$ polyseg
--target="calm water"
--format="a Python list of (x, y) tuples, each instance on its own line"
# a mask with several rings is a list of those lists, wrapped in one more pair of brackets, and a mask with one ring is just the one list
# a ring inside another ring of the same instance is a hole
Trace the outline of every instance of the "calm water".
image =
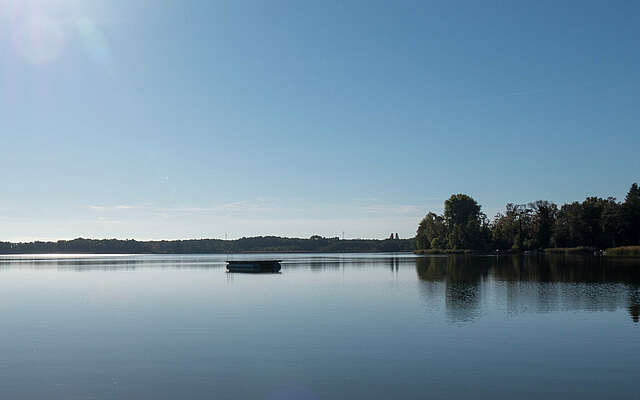
[(533, 398), (640, 398), (640, 261), (589, 258), (491, 257), (444, 257), (416, 258), (411, 255), (349, 254), (341, 255), (283, 255), (282, 274), (256, 275), (224, 273), (225, 256), (186, 256), (0, 257), (0, 399), (42, 398), (91, 399), (137, 398), (296, 399), (484, 398), (491, 399)]

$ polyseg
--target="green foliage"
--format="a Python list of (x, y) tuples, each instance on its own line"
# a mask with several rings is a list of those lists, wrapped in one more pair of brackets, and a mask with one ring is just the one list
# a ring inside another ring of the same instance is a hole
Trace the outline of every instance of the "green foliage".
[(444, 218), (448, 227), (451, 228), (456, 225), (460, 226), (464, 226), (470, 221), (479, 221), (480, 207), (473, 198), (465, 194), (454, 194), (444, 203), (445, 209), (444, 214)]
[(487, 244), (489, 235), (488, 225), (486, 222), (486, 217), (481, 211), (480, 205), (471, 197), (465, 194), (454, 194), (444, 203), (444, 221), (447, 228), (447, 243), (449, 248), (456, 249), (485, 249)]
[[(446, 237), (446, 228), (443, 217), (430, 212), (423, 218), (418, 227), (416, 238), (416, 245), (418, 249), (427, 249), (432, 247), (436, 248), (440, 248), (444, 242)], [(431, 243), (436, 239), (436, 247)]]
[(628, 243), (631, 239), (630, 235), (625, 234), (627, 220), (624, 215), (624, 206), (611, 197), (606, 199), (594, 197), (589, 197), (581, 203), (577, 202), (563, 205), (559, 211), (553, 229), (553, 242), (558, 247), (564, 247), (587, 246), (600, 248), (613, 247), (619, 244)]
[(450, 249), (473, 249), (478, 250), (493, 249), (519, 251), (546, 249), (550, 247), (565, 248), (581, 247), (580, 251), (609, 248), (624, 245), (640, 245), (640, 188), (635, 182), (629, 190), (624, 203), (617, 202), (615, 198), (588, 197), (582, 202), (575, 202), (562, 205), (559, 210), (555, 203), (541, 200), (527, 204), (507, 203), (504, 213), (498, 213), (490, 223), (474, 199), (464, 194), (455, 194), (445, 201), (445, 211), (443, 217), (430, 212), (421, 222), (417, 230), (416, 243), (418, 249), (439, 249), (443, 247)]
[(432, 212), (428, 213), (419, 224), (416, 237), (416, 245), (418, 249), (486, 249), (489, 242), (490, 236), (489, 225), (485, 215), (480, 212), (481, 208), (473, 198), (464, 194), (455, 194), (445, 201), (445, 212), (442, 217)]
[(552, 235), (553, 224), (557, 213), (557, 206), (547, 201), (539, 200), (533, 203), (516, 205), (512, 203), (508, 203), (504, 214), (498, 213), (491, 225), (491, 234), (494, 247), (498, 249), (528, 250), (544, 248), (548, 246)]
[(558, 212), (557, 206), (553, 203), (547, 201), (539, 200), (528, 205), (533, 211), (533, 221), (532, 234), (533, 236), (530, 240), (531, 246), (528, 248), (545, 248), (549, 246), (553, 231), (553, 225)]
[(624, 229), (626, 235), (629, 239), (629, 244), (640, 244), (640, 188), (636, 182), (631, 187), (626, 196), (622, 207), (623, 207), (622, 213), (626, 222)]

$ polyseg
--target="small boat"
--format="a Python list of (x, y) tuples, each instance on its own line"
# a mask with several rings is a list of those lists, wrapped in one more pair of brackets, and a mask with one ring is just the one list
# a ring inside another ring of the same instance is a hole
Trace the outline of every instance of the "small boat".
[(276, 273), (281, 270), (280, 260), (250, 260), (244, 261), (227, 261), (227, 272), (241, 272), (258, 273), (265, 272)]

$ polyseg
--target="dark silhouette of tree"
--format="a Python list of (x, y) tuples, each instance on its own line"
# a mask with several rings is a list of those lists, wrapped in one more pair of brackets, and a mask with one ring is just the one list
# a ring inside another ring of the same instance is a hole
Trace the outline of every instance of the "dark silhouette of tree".
[(633, 183), (626, 196), (623, 208), (624, 217), (626, 221), (626, 227), (628, 243), (631, 244), (640, 244), (640, 188), (637, 183)]
[(533, 217), (535, 210), (524, 205), (517, 205), (512, 203), (508, 203), (504, 214), (498, 214), (494, 219), (492, 226), (492, 238), (494, 243), (494, 247), (501, 249), (512, 249), (516, 250), (533, 248), (534, 227), (533, 225), (534, 221)]
[(441, 248), (445, 248), (447, 234), (447, 230), (444, 221), (444, 217), (439, 216), (432, 212), (430, 212), (423, 218), (418, 227), (416, 238), (416, 244), (418, 249), (426, 249), (433, 248), (437, 249)]
[(551, 202), (542, 200), (527, 204), (507, 203), (504, 212), (498, 213), (492, 221), (488, 220), (475, 200), (466, 194), (455, 194), (445, 201), (445, 211), (443, 217), (430, 212), (421, 220), (416, 233), (416, 248), (421, 249), (465, 249), (484, 250), (489, 248), (514, 251), (540, 249), (551, 247), (588, 247), (596, 249), (602, 249), (625, 245), (640, 245), (640, 188), (635, 182), (629, 190), (624, 203), (617, 202), (615, 198), (587, 197), (584, 201), (565, 204), (560, 207)]
[(481, 249), (485, 247), (482, 222), (487, 219), (481, 212), (481, 207), (473, 198), (465, 194), (455, 194), (445, 201), (444, 221), (447, 228), (447, 242), (448, 248), (455, 249)]
[(553, 229), (553, 225), (557, 215), (558, 210), (556, 205), (548, 201), (540, 200), (530, 204), (529, 207), (534, 211), (533, 220), (533, 229), (532, 229), (534, 244), (535, 248), (546, 248), (550, 246)]
[(563, 205), (559, 211), (553, 229), (553, 244), (559, 247), (588, 246), (600, 248), (613, 247), (621, 244), (630, 243), (630, 236), (624, 234), (625, 226), (625, 218), (621, 204), (616, 202), (615, 198), (610, 197), (606, 199), (594, 197), (589, 197), (581, 203), (577, 202)]

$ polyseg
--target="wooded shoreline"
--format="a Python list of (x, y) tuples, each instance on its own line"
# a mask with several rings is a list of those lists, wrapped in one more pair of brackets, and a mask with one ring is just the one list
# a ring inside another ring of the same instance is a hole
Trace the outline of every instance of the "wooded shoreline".
[(95, 254), (195, 254), (279, 252), (343, 253), (350, 252), (413, 252), (417, 254), (483, 254), (516, 253), (536, 251), (551, 254), (597, 254), (616, 256), (640, 256), (640, 187), (633, 182), (623, 202), (619, 202), (614, 198), (587, 197), (583, 202), (575, 202), (558, 206), (551, 202), (542, 200), (518, 205), (509, 202), (504, 213), (499, 213), (491, 220), (481, 211), (481, 207), (471, 196), (464, 194), (453, 194), (444, 204), (444, 214), (440, 215), (430, 212), (421, 220), (414, 238), (400, 239), (397, 233), (386, 239), (344, 239), (314, 235), (308, 238), (294, 238), (271, 236), (245, 237), (233, 240), (207, 239), (143, 241), (134, 240), (77, 238), (72, 240), (22, 242), (18, 243), (0, 242), (0, 254), (68, 254), (72, 253)]
[(504, 212), (499, 212), (493, 219), (489, 219), (481, 210), (481, 206), (468, 194), (454, 194), (444, 202), (444, 212), (441, 216), (431, 211), (424, 217), (418, 226), (416, 236), (416, 249), (422, 253), (455, 252), (466, 249), (477, 252), (507, 251), (512, 252), (532, 251), (563, 252), (607, 251), (613, 254), (626, 255), (638, 255), (636, 247), (640, 245), (640, 187), (633, 182), (623, 202), (619, 202), (613, 197), (603, 198), (591, 196), (580, 202), (576, 201), (559, 206), (550, 201), (542, 200), (524, 204), (507, 203)]
[(425, 249), (415, 250), (413, 254), (420, 255), (449, 255), (453, 254), (476, 255), (507, 255), (530, 254), (563, 255), (592, 255), (603, 256), (626, 257), (640, 257), (640, 246), (623, 246), (601, 250), (593, 247), (589, 247), (579, 246), (580, 247), (558, 248), (549, 248), (538, 250), (529, 250), (525, 251), (517, 250), (482, 250), (460, 249)]
[(89, 239), (79, 238), (71, 240), (62, 240), (54, 242), (43, 242), (39, 241), (22, 243), (0, 242), (0, 254), (133, 254), (215, 254), (238, 253), (279, 252), (325, 252), (329, 253), (362, 252), (410, 252), (415, 250), (415, 239), (341, 239), (337, 237), (327, 238), (316, 235), (306, 239), (269, 236), (250, 237), (232, 240), (212, 239), (173, 240), (148, 241), (109, 239)]

